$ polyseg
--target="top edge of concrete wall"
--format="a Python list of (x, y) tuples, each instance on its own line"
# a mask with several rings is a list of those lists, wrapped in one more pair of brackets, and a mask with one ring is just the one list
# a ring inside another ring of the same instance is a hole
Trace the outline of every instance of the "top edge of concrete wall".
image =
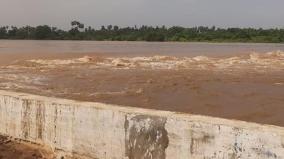
[(188, 114), (184, 113), (168, 111), (157, 110), (153, 109), (147, 109), (127, 106), (121, 105), (108, 104), (96, 102), (91, 102), (79, 101), (67, 99), (51, 97), (40, 96), (26, 93), (12, 92), (13, 91), (0, 90), (0, 96), (7, 96), (22, 99), (31, 100), (35, 100), (52, 103), (55, 103), (63, 105), (75, 105), (81, 107), (89, 106), (94, 107), (98, 109), (111, 110), (120, 112), (144, 115), (156, 116), (167, 117), (174, 117), (189, 121), (196, 122), (194, 121), (199, 121), (210, 124), (217, 125), (223, 125), (228, 126), (239, 127), (251, 130), (256, 130), (274, 132), (279, 134), (279, 133), (284, 135), (284, 127), (277, 126), (250, 122), (243, 121), (231, 119), (226, 119), (220, 118), (201, 115)]

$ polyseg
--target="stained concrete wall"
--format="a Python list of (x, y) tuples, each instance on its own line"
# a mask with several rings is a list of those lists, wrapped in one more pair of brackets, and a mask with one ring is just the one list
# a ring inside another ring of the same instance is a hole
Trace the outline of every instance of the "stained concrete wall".
[(45, 144), (51, 146), (58, 154), (65, 153), (71, 156), (83, 158), (114, 159), (234, 159), (238, 158), (249, 159), (265, 159), (269, 158), (278, 159), (284, 158), (284, 128), (237, 121), (229, 120), (170, 112), (141, 109), (125, 107), (120, 107), (99, 103), (78, 102), (76, 101), (43, 97), (19, 93), (0, 91), (0, 133), (36, 143)]

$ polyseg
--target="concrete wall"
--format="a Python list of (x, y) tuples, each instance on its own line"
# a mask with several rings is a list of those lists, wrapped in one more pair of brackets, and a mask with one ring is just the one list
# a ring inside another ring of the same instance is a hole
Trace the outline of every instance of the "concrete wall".
[(125, 107), (120, 107), (99, 103), (80, 102), (68, 100), (43, 97), (19, 93), (0, 91), (0, 133), (26, 140), (51, 146), (56, 152), (60, 153), (64, 152), (72, 156), (84, 158), (113, 159), (234, 159), (238, 158), (249, 159), (259, 159), (266, 158), (280, 159), (284, 158), (284, 128), (256, 124), (201, 116), (181, 114), (172, 112), (158, 111)]

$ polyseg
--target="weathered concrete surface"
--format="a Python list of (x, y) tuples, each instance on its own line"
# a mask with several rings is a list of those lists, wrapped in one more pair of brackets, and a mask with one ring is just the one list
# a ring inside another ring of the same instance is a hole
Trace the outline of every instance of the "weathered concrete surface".
[(113, 159), (191, 159), (233, 159), (237, 158), (250, 159), (264, 159), (269, 158), (276, 159), (280, 159), (284, 158), (284, 128), (230, 120), (170, 112), (115, 106), (99, 103), (78, 102), (76, 101), (43, 97), (19, 93), (0, 91), (0, 133), (22, 139), (51, 146), (59, 155), (64, 154), (75, 157), (86, 158)]

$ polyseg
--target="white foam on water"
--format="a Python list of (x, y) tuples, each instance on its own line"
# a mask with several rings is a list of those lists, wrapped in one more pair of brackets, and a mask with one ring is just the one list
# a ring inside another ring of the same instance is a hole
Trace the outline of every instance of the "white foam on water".
[(34, 67), (49, 68), (53, 69), (59, 66), (72, 66), (76, 65), (85, 64), (89, 65), (93, 69), (99, 68), (118, 69), (199, 69), (203, 70), (210, 69), (222, 70), (231, 69), (253, 69), (258, 70), (263, 69), (284, 70), (284, 52), (280, 51), (275, 51), (263, 54), (257, 53), (252, 53), (247, 56), (237, 56), (226, 58), (216, 58), (204, 56), (197, 56), (192, 58), (186, 57), (162, 56), (138, 57), (112, 57), (104, 58), (99, 61), (94, 57), (85, 56), (81, 58), (67, 59), (46, 60), (42, 59), (35, 59), (26, 61), (29, 67)]

